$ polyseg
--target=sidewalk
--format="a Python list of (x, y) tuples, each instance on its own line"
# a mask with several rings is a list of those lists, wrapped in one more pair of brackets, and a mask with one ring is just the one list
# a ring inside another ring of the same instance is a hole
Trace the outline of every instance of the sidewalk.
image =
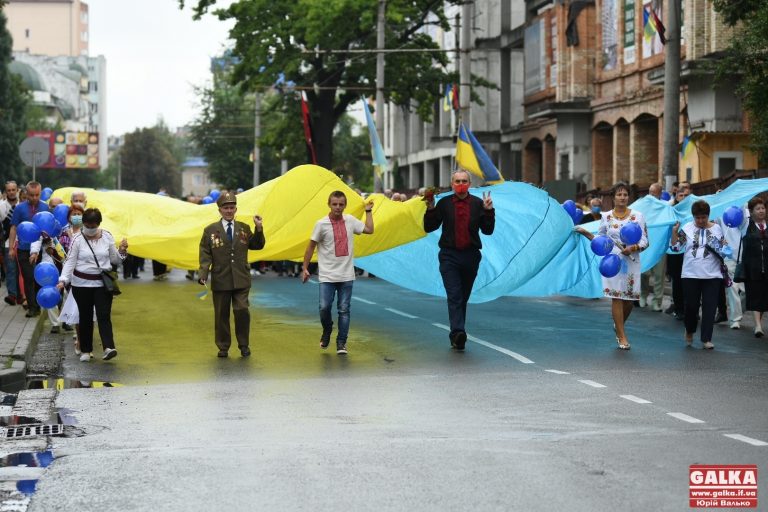
[(35, 345), (42, 329), (44, 312), (39, 316), (31, 318), (25, 318), (26, 311), (19, 305), (13, 306), (7, 305), (4, 301), (0, 301), (0, 390), (7, 392), (16, 392), (26, 387), (26, 380), (27, 362), (34, 352)]

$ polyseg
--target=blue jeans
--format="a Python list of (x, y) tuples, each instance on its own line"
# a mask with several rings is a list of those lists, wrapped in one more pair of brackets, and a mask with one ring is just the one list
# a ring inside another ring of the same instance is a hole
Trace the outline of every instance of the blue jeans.
[(346, 282), (323, 282), (319, 283), (319, 306), (320, 318), (323, 329), (322, 339), (325, 341), (329, 340), (333, 329), (333, 324), (331, 312), (334, 296), (337, 295), (338, 331), (336, 340), (337, 346), (344, 346), (347, 340), (350, 322), (350, 305), (354, 280)]
[(4, 247), (3, 251), (6, 273), (6, 283), (8, 291), (8, 295), (15, 297), (19, 297), (18, 278), (18, 267), (15, 259), (11, 260), (8, 255), (9, 249)]

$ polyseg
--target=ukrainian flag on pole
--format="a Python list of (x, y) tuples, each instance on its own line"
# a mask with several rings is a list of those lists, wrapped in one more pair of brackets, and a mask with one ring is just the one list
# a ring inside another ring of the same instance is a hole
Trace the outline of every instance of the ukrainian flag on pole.
[(366, 101), (364, 97), (361, 97), (362, 106), (365, 113), (371, 146), (372, 159), (372, 163), (374, 167), (374, 171), (379, 178), (381, 178), (387, 166), (387, 160), (372, 117)]
[(470, 130), (460, 123), (456, 149), (456, 161), (458, 166), (485, 180), (489, 184), (496, 184), (501, 183), (505, 180)]

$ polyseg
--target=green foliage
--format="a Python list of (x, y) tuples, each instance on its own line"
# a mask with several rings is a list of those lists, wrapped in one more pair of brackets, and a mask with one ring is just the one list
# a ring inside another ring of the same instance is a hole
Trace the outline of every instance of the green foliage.
[(732, 26), (740, 22), (739, 36), (733, 38), (730, 50), (719, 63), (718, 78), (723, 83), (730, 83), (735, 75), (739, 77), (737, 92), (741, 97), (743, 107), (750, 115), (750, 132), (752, 147), (758, 153), (760, 162), (764, 164), (768, 151), (768, 111), (765, 107), (768, 103), (768, 39), (768, 3), (764, 0), (716, 0), (715, 7)]
[(5, 13), (0, 10), (0, 176), (3, 180), (10, 179), (17, 179), (22, 175), (23, 165), (18, 153), (18, 147), (25, 137), (26, 121), (25, 117), (27, 106), (29, 101), (24, 87), (20, 79), (11, 73), (8, 68), (11, 61), (12, 39), (7, 29), (7, 19)]
[[(230, 79), (249, 91), (266, 90), (272, 87), (282, 72), (286, 81), (292, 81), (306, 91), (312, 117), (318, 163), (326, 167), (333, 165), (333, 135), (334, 129), (349, 105), (359, 100), (361, 94), (374, 94), (376, 53), (307, 53), (313, 51), (374, 49), (376, 45), (377, 2), (369, 0), (302, 0), (294, 2), (267, 0), (239, 0), (224, 8), (213, 11), (222, 20), (231, 20), (235, 23), (230, 34), (235, 43), (233, 55), (237, 60)], [(431, 119), (435, 103), (442, 95), (440, 84), (456, 82), (457, 75), (446, 71), (448, 59), (445, 53), (426, 51), (409, 53), (393, 53), (386, 56), (385, 99), (401, 107), (416, 110), (425, 122)], [(424, 31), (437, 29), (450, 30), (444, 0), (389, 0), (387, 4), (386, 44), (389, 49), (438, 49), (437, 43)], [(196, 0), (192, 2), (180, 0), (178, 5), (192, 4), (196, 18), (215, 6), (215, 0)], [(489, 85), (486, 81), (473, 76), (473, 83), (478, 86)]]
[(162, 122), (153, 127), (138, 129), (131, 133), (125, 135), (125, 142), (120, 151), (122, 189), (154, 193), (163, 188), (171, 195), (177, 196), (181, 194), (181, 171), (180, 164), (181, 154), (177, 143), (167, 127)]

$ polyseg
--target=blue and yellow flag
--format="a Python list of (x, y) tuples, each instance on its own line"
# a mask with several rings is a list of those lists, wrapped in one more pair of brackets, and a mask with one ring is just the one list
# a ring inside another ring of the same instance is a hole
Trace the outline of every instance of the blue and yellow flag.
[(477, 176), (484, 179), (489, 184), (503, 183), (504, 179), (483, 148), (469, 129), (467, 129), (462, 122), (459, 127), (456, 150), (456, 159), (457, 165)]
[(379, 138), (374, 121), (372, 117), (366, 101), (364, 97), (361, 97), (361, 103), (365, 114), (371, 146), (372, 162), (376, 175), (381, 178), (388, 165), (384, 150)]
[(681, 148), (681, 156), (683, 160), (687, 159), (687, 158), (691, 153), (695, 147), (695, 143), (688, 136), (684, 136)]

